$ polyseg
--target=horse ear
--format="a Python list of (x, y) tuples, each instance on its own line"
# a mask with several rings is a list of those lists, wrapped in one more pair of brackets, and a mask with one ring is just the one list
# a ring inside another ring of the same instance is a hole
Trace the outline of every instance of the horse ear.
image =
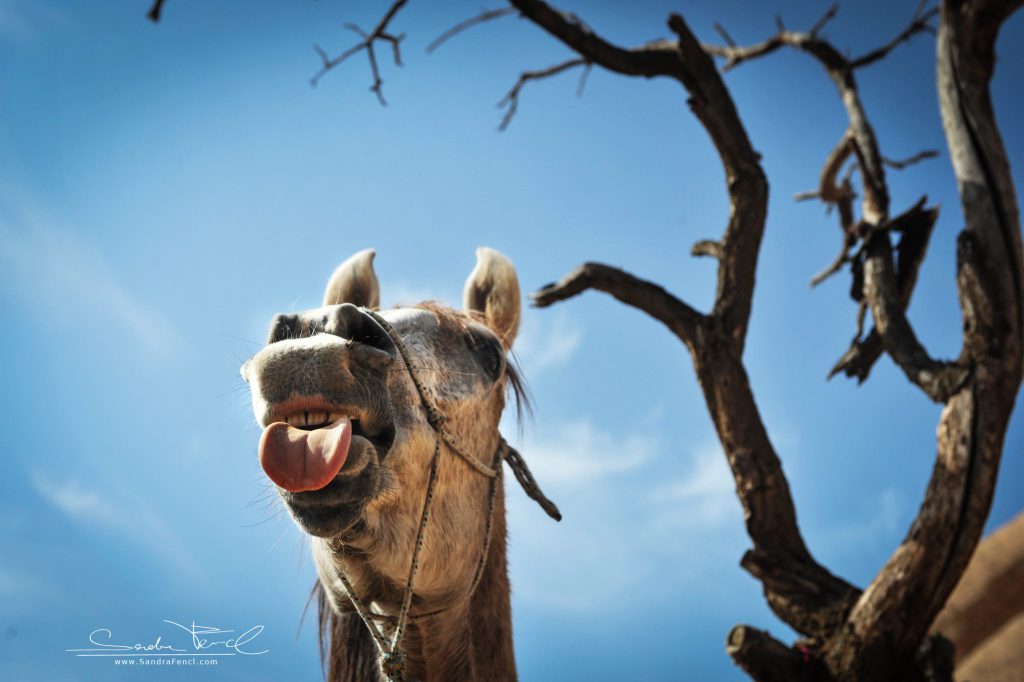
[(463, 305), (465, 309), (482, 313), (488, 326), (497, 334), (506, 348), (511, 348), (519, 327), (521, 308), (519, 285), (514, 266), (503, 254), (486, 247), (481, 247), (477, 249), (477, 264), (467, 280), (463, 292)]
[(371, 248), (358, 252), (339, 265), (328, 282), (323, 299), (324, 306), (346, 303), (368, 308), (378, 308), (380, 303), (380, 290), (379, 283), (373, 268), (375, 250)]

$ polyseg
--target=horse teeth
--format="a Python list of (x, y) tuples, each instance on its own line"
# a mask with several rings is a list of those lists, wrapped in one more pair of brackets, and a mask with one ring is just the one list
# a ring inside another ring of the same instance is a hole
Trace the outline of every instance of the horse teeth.
[(279, 419), (291, 426), (302, 427), (318, 426), (335, 422), (344, 416), (341, 412), (329, 412), (321, 410), (322, 411), (305, 411), (285, 416)]

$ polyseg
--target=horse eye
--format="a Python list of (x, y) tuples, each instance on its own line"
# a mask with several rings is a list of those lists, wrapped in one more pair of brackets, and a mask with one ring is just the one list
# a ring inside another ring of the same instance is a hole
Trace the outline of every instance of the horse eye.
[(496, 378), (501, 372), (503, 361), (502, 352), (492, 345), (488, 344), (486, 354), (487, 352), (487, 361), (486, 366), (489, 372)]
[(482, 366), (492, 380), (497, 380), (501, 374), (504, 364), (504, 357), (503, 352), (499, 344), (490, 339), (474, 336), (470, 341), (470, 345), (477, 357), (481, 366)]

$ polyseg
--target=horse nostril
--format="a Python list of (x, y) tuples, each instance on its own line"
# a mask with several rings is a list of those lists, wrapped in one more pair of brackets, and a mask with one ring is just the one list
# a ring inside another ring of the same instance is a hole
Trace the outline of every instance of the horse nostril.
[(277, 314), (271, 322), (267, 344), (270, 344), (299, 336), (297, 328), (298, 324), (298, 315), (290, 314)]
[(386, 331), (368, 314), (354, 305), (346, 303), (341, 305), (333, 306), (326, 319), (324, 331), (328, 333), (366, 345), (394, 357), (397, 351), (393, 341)]

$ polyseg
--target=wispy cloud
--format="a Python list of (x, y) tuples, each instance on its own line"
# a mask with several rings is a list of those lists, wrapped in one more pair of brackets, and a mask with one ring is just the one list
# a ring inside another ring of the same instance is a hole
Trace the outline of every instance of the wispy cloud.
[(28, 2), (16, 0), (0, 0), (0, 39), (11, 40), (22, 42), (29, 41), (47, 29), (57, 26), (64, 27), (68, 22), (64, 14), (55, 8), (38, 2)]
[(652, 492), (651, 501), (661, 508), (657, 519), (658, 523), (670, 526), (698, 527), (705, 529), (719, 526), (725, 521), (734, 521), (739, 504), (735, 492), (735, 483), (720, 445), (715, 441), (697, 449), (692, 458), (687, 464), (688, 469), (683, 475), (657, 486)]
[[(559, 524), (551, 522), (511, 482), (508, 486), (513, 581), (518, 595), (536, 608), (566, 610), (582, 615), (630, 608), (637, 603), (659, 603), (668, 596), (685, 594), (702, 598), (695, 586), (708, 583), (724, 565), (734, 566), (746, 543), (740, 506), (734, 495), (728, 467), (717, 446), (709, 445), (667, 454), (660, 439), (647, 433), (623, 432), (620, 427), (579, 420), (523, 444), (522, 451), (542, 487), (561, 508), (565, 519)], [(629, 593), (629, 601), (610, 597)], [(736, 580), (744, 579), (737, 571)]]
[(45, 593), (49, 592), (50, 588), (33, 575), (13, 569), (8, 566), (0, 565), (0, 597), (10, 598), (17, 597), (22, 601), (36, 598)]
[(549, 368), (566, 364), (571, 360), (580, 346), (584, 331), (582, 327), (571, 319), (568, 314), (560, 310), (552, 314), (546, 312), (542, 316), (528, 309), (524, 313), (521, 327), (515, 347), (516, 352), (525, 370), (530, 376), (534, 376)]
[(865, 495), (863, 511), (844, 520), (827, 524), (809, 523), (808, 535), (814, 535), (809, 540), (814, 548), (827, 552), (842, 554), (852, 551), (861, 552), (867, 547), (877, 546), (886, 547), (895, 542), (906, 529), (910, 520), (910, 511), (903, 495), (895, 488), (885, 488), (877, 493)]
[(59, 481), (36, 469), (31, 475), (32, 486), (42, 499), (73, 522), (89, 529), (116, 533), (130, 539), (192, 578), (201, 577), (202, 570), (171, 525), (141, 498), (125, 491), (102, 490), (73, 479)]
[(523, 445), (524, 451), (530, 452), (530, 463), (536, 475), (553, 484), (571, 487), (590, 483), (599, 479), (633, 470), (647, 462), (654, 456), (657, 446), (651, 438), (636, 433), (621, 437), (599, 429), (590, 420), (578, 420), (560, 426), (551, 434), (542, 439), (528, 438)]
[(74, 480), (59, 484), (49, 479), (40, 472), (34, 472), (32, 478), (33, 488), (47, 501), (69, 517), (79, 522), (112, 527), (120, 526), (122, 517), (111, 502), (94, 490), (86, 488)]
[(86, 330), (106, 335), (115, 330), (126, 330), (150, 351), (165, 352), (178, 344), (180, 337), (168, 322), (137, 298), (115, 273), (99, 250), (79, 233), (62, 227), (36, 210), (24, 206), (13, 212), (8, 206), (0, 206), (0, 289), (26, 306), (36, 309), (40, 323)]

